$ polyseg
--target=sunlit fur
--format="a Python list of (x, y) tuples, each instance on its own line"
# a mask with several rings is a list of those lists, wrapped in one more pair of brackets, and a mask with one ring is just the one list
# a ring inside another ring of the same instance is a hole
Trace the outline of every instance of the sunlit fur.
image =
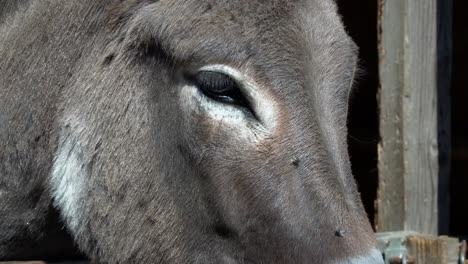
[[(55, 208), (80, 249), (96, 263), (382, 263), (375, 246), (375, 239), (358, 194), (350, 168), (346, 139), (346, 124), (349, 92), (356, 66), (357, 49), (345, 32), (332, 0), (158, 0), (83, 0), (79, 1), (31, 0), (0, 0), (0, 92), (0, 258), (18, 258), (24, 248), (34, 248), (35, 240), (48, 234)], [(205, 96), (186, 76), (207, 69), (225, 73), (237, 81), (255, 113), (249, 114), (236, 106), (222, 103)]]

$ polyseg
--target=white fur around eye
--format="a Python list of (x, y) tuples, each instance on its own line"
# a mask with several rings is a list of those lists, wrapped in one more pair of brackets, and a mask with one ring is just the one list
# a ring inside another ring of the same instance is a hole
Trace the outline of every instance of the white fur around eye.
[(216, 120), (223, 120), (227, 122), (247, 122), (249, 127), (265, 130), (274, 128), (276, 123), (275, 115), (275, 102), (266, 89), (261, 87), (245, 74), (229, 66), (225, 65), (216, 64), (202, 67), (198, 71), (210, 71), (222, 73), (229, 76), (236, 81), (242, 93), (249, 102), (255, 115), (260, 119), (258, 120), (253, 119), (252, 116), (248, 116), (244, 111), (233, 105), (222, 103), (208, 98), (198, 91), (197, 87), (189, 86), (184, 87), (183, 92), (185, 99), (186, 100), (191, 97), (197, 102), (198, 110), (203, 111), (210, 117)]

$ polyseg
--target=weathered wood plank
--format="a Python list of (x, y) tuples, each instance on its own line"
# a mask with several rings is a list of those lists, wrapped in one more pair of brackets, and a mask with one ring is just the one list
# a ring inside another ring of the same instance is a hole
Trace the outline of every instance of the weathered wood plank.
[(398, 232), (391, 232), (377, 233), (378, 245), (380, 249), (383, 253), (387, 261), (391, 263), (401, 263), (402, 258), (407, 260), (407, 263), (412, 264), (459, 264), (464, 259), (460, 257), (466, 255), (466, 246), (465, 242), (460, 243), (459, 239), (445, 236), (436, 236), (422, 235), (416, 232), (408, 231), (402, 231)]
[(406, 242), (408, 249), (409, 254), (415, 261), (415, 263), (434, 264), (459, 264), (459, 260), (460, 252), (459, 250), (460, 246), (458, 239), (446, 237), (415, 236), (409, 236)]
[(415, 230), (427, 234), (438, 234), (438, 169), (437, 98), (437, 0), (413, 0), (406, 1), (407, 7), (405, 46), (405, 53), (403, 97), (403, 118), (405, 170), (406, 218), (405, 229)]
[(379, 3), (378, 25), (379, 29), (379, 66), (380, 86), (379, 94), (380, 116), (380, 129), (381, 141), (378, 148), (378, 160), (379, 178), (378, 195), (376, 203), (376, 228), (379, 232), (404, 230), (405, 216), (406, 208), (405, 210), (404, 170), (403, 139), (402, 122), (402, 102), (401, 97), (403, 85), (404, 65), (404, 36), (405, 31), (404, 18), (405, 1), (401, 0), (380, 0)]
[[(448, 117), (438, 110), (447, 111), (447, 93), (438, 91), (449, 88), (450, 80), (442, 80), (451, 69), (442, 70), (441, 64), (447, 61), (449, 48), (445, 43), (448, 32), (442, 35), (439, 31), (445, 27), (438, 26), (447, 14), (447, 8), (451, 0), (380, 0), (379, 17), (379, 48), (380, 66), (379, 73), (381, 82), (380, 95), (380, 125), (381, 141), (379, 147), (379, 187), (377, 203), (377, 231), (412, 230), (427, 234), (439, 234), (439, 225), (447, 213), (440, 214), (448, 207), (448, 165), (447, 158), (449, 147), (447, 132), (448, 122), (440, 120)], [(437, 102), (439, 93), (443, 97), (441, 102)], [(445, 231), (445, 223), (440, 228)], [(438, 106), (443, 102), (443, 109)], [(441, 156), (439, 156), (439, 145), (441, 150)]]

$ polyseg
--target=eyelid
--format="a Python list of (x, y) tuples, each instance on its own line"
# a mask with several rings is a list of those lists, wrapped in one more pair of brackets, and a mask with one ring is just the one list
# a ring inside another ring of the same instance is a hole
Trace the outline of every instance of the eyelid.
[(254, 100), (258, 96), (258, 92), (256, 88), (257, 85), (241, 72), (229, 66), (220, 64), (215, 64), (213, 65), (208, 65), (200, 68), (199, 71), (214, 71), (230, 76), (237, 84), (242, 93), (248, 101)]
[(246, 99), (241, 90), (238, 83), (230, 76), (224, 73), (216, 71), (199, 71), (193, 78), (194, 84), (199, 88), (202, 93), (211, 98), (220, 102), (233, 104), (249, 109), (249, 111), (252, 111), (249, 101)]
[(220, 72), (212, 71), (199, 71), (193, 78), (195, 82), (196, 82), (200, 81), (213, 86), (220, 85), (220, 86), (225, 85), (230, 86), (230, 88), (238, 88), (239, 84), (230, 76)]
[(201, 67), (198, 71), (212, 71), (221, 73), (229, 76), (235, 81), (246, 100), (250, 103), (253, 108), (256, 108), (255, 102), (255, 98), (257, 98), (260, 96), (259, 92), (256, 87), (258, 86), (253, 80), (240, 71), (232, 67), (226, 65), (220, 64), (212, 64), (214, 65), (209, 65)]
[(238, 83), (241, 83), (244, 79), (241, 73), (228, 66), (219, 64), (215, 64), (213, 65), (209, 65), (201, 67), (198, 71), (199, 72), (204, 71), (211, 72), (215, 72), (227, 75), (228, 76)]

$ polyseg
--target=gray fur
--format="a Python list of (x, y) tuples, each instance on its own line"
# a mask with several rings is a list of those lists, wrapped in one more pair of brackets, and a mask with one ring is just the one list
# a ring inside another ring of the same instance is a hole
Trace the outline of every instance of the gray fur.
[[(349, 92), (356, 66), (356, 48), (344, 30), (332, 0), (248, 0), (220, 1), (216, 0), (104, 1), (6, 1), (8, 9), (0, 14), (0, 259), (19, 249), (14, 240), (19, 237), (35, 238), (45, 233), (45, 218), (50, 212), (52, 203), (57, 207), (81, 250), (98, 263), (345, 263), (363, 259), (375, 246), (375, 240), (357, 192), (350, 168), (346, 139), (346, 121)], [(242, 131), (253, 140), (246, 140), (225, 120), (213, 120), (202, 111), (189, 111), (179, 95), (186, 81), (181, 74), (211, 64), (225, 64), (249, 74), (274, 107), (276, 127), (259, 136), (254, 125)], [(335, 236), (336, 230), (346, 230), (341, 236)]]

